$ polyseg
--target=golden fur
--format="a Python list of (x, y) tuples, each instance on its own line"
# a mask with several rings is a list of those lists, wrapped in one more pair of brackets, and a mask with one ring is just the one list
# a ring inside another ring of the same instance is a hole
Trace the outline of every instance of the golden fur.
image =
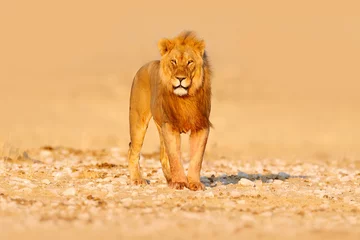
[[(201, 164), (211, 123), (209, 119), (211, 107), (211, 70), (205, 48), (205, 42), (197, 38), (193, 32), (184, 32), (173, 39), (160, 39), (158, 46), (162, 57), (160, 61), (153, 61), (143, 66), (137, 73), (133, 82), (130, 99), (130, 134), (131, 140), (129, 152), (129, 168), (131, 181), (136, 184), (141, 184), (146, 182), (142, 177), (140, 172), (139, 155), (149, 120), (153, 117), (159, 131), (161, 147), (160, 156), (164, 174), (170, 186), (181, 190), (184, 186), (193, 190), (204, 189), (204, 187), (200, 182), (200, 174)], [(184, 175), (180, 157), (180, 144), (179, 135), (190, 131), (191, 155), (191, 161), (187, 179)]]

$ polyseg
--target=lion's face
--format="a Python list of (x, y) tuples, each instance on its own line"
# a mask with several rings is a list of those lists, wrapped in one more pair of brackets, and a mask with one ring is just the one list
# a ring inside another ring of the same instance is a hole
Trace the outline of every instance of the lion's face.
[(203, 61), (202, 57), (204, 52), (204, 46), (203, 42), (192, 39), (185, 41), (181, 41), (177, 39), (171, 40), (164, 39), (159, 42), (159, 46), (162, 56), (160, 74), (164, 85), (168, 90), (181, 97), (189, 95), (194, 95), (198, 89), (202, 86), (203, 76)]

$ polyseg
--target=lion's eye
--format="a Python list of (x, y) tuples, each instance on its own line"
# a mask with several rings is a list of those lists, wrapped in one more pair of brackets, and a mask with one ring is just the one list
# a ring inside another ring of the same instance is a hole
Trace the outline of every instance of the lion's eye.
[(187, 64), (188, 65), (192, 64), (193, 62), (193, 60), (189, 60)]
[(171, 63), (174, 65), (178, 64), (177, 63), (175, 59), (174, 59), (170, 61), (172, 62)]

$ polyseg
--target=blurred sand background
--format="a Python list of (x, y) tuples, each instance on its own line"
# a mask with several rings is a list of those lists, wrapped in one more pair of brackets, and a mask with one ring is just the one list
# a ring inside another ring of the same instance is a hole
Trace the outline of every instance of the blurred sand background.
[[(132, 79), (139, 67), (150, 60), (159, 59), (157, 41), (163, 37), (172, 37), (184, 30), (194, 30), (206, 41), (208, 53), (214, 68), (212, 121), (215, 127), (211, 133), (207, 150), (207, 157), (225, 157), (239, 159), (267, 157), (314, 158), (326, 159), (360, 158), (360, 97), (359, 92), (360, 82), (360, 1), (182, 1), (178, 3), (158, 0), (146, 1), (67, 1), (23, 1), (13, 0), (0, 2), (0, 143), (4, 154), (17, 148), (25, 149), (47, 145), (59, 145), (77, 148), (98, 148), (118, 146), (125, 151), (129, 142), (128, 125), (128, 100)], [(158, 135), (152, 122), (144, 146), (144, 152), (158, 151)]]

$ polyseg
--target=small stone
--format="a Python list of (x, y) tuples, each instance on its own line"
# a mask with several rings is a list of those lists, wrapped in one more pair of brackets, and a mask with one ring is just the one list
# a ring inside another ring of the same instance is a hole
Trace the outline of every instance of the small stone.
[(157, 191), (156, 190), (148, 189), (144, 192), (151, 195), (152, 194), (156, 193)]
[(32, 191), (32, 189), (30, 188), (23, 188), (18, 191), (26, 194), (30, 194)]
[(249, 178), (249, 175), (246, 173), (239, 171), (237, 175), (238, 177), (243, 178)]
[(114, 186), (111, 184), (106, 184), (102, 186), (109, 192), (113, 192), (114, 190)]
[(106, 196), (108, 198), (114, 197), (114, 193), (113, 192), (109, 192)]
[(91, 218), (90, 214), (86, 212), (78, 214), (78, 216), (77, 216), (79, 220), (85, 221), (89, 221)]
[(161, 194), (157, 196), (157, 200), (165, 200), (166, 198), (167, 197), (163, 194)]
[(65, 176), (64, 175), (62, 172), (55, 172), (51, 174), (53, 175), (52, 176), (57, 180)]
[(133, 201), (133, 199), (131, 198), (125, 198), (121, 200), (121, 203), (125, 206), (127, 207), (130, 206)]
[(288, 174), (284, 172), (279, 172), (278, 175), (279, 179), (284, 180), (290, 178), (290, 174)]
[(74, 196), (76, 193), (76, 189), (72, 187), (73, 188), (69, 188), (65, 190), (62, 194), (65, 196)]
[(105, 182), (112, 182), (113, 181), (113, 177), (107, 177), (102, 180)]
[(152, 213), (153, 211), (153, 209), (151, 208), (146, 208), (142, 209), (142, 212), (146, 214)]
[(321, 203), (320, 208), (324, 210), (329, 208), (329, 204), (325, 203), (323, 204), (322, 205)]
[(109, 149), (111, 150), (110, 151), (113, 153), (120, 153), (121, 149), (117, 147), (113, 147)]
[(125, 177), (120, 177), (122, 178), (118, 178), (118, 182), (122, 185), (126, 185), (127, 183), (127, 178)]
[(250, 215), (243, 215), (242, 214), (241, 219), (244, 225), (244, 227), (253, 227), (251, 226), (255, 225), (256, 222), (254, 217)]
[(138, 192), (132, 192), (131, 195), (133, 197), (137, 197), (139, 195)]
[(255, 184), (255, 183), (245, 178), (241, 178), (241, 180), (239, 182), (240, 185), (245, 186), (254, 186)]
[(35, 184), (30, 183), (26, 185), (28, 186), (26, 187), (34, 188), (38, 186)]
[(159, 200), (155, 200), (154, 202), (153, 200), (153, 204), (156, 206), (159, 206), (163, 204), (164, 202)]
[(225, 207), (230, 208), (235, 208), (237, 206), (235, 202), (231, 201), (226, 201), (224, 205)]
[(53, 155), (51, 151), (47, 150), (41, 150), (40, 153), (40, 157), (43, 159), (48, 157), (52, 157), (52, 155)]
[(241, 196), (241, 193), (238, 191), (232, 191), (230, 194), (230, 196), (236, 198)]
[(201, 177), (200, 180), (202, 183), (206, 184), (212, 182), (206, 177)]
[(206, 197), (213, 198), (214, 197), (214, 193), (211, 191), (207, 192), (203, 195)]
[(284, 182), (283, 181), (278, 179), (275, 179), (273, 182), (273, 184), (280, 185)]
[(50, 180), (46, 179), (43, 179), (41, 182), (44, 184), (49, 185), (50, 184)]
[(351, 180), (351, 177), (347, 176), (345, 176), (339, 179), (341, 180), (339, 181), (343, 182), (347, 182)]
[(272, 212), (268, 211), (261, 213), (260, 215), (264, 217), (270, 217), (274, 214)]

